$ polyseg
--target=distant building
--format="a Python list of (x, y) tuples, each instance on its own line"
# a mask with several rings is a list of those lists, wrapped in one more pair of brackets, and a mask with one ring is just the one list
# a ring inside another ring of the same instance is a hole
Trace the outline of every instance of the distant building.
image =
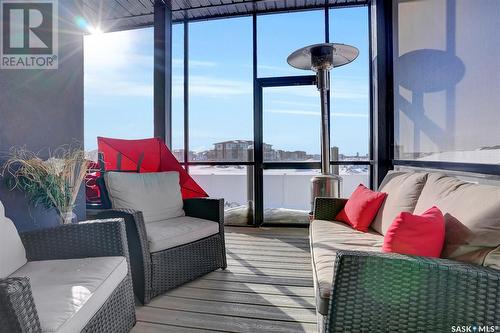
[(247, 140), (232, 140), (230, 141), (219, 142), (214, 144), (214, 149), (209, 152), (209, 159), (217, 161), (245, 161), (249, 160), (249, 148), (253, 146), (253, 141)]
[(269, 144), (263, 143), (263, 155), (264, 161), (276, 161), (277, 159), (277, 152), (273, 149), (271, 144)]
[[(253, 151), (253, 140), (231, 140), (227, 141), (219, 142), (214, 144), (214, 149), (208, 152), (209, 156), (209, 160), (218, 161), (247, 161), (253, 158), (251, 155)], [(264, 160), (276, 160), (276, 152), (272, 149), (272, 145), (264, 143)]]
[(175, 156), (178, 161), (183, 161), (184, 157), (184, 149), (174, 149), (173, 151), (172, 149), (172, 154)]
[[(175, 156), (178, 161), (184, 161), (184, 149), (174, 149), (173, 151), (172, 149), (172, 154)], [(188, 155), (188, 159), (191, 161), (196, 159), (197, 154), (195, 152), (191, 151), (190, 151)]]
[[(229, 140), (212, 144), (214, 149), (197, 152), (189, 151), (189, 161), (211, 161), (232, 162), (251, 161), (253, 158), (254, 142), (251, 140)], [(263, 155), (264, 161), (317, 161), (321, 160), (321, 154), (309, 154), (305, 151), (296, 150), (298, 151), (275, 150), (271, 144), (263, 143)], [(331, 160), (366, 160), (369, 158), (368, 154), (362, 156), (358, 153), (354, 156), (350, 156), (339, 153), (339, 147), (331, 147)], [(182, 162), (184, 153), (184, 149), (179, 149), (172, 152)], [(338, 173), (338, 167), (334, 170)]]
[(309, 155), (304, 151), (287, 151), (280, 150), (276, 151), (278, 161), (303, 161), (309, 159)]

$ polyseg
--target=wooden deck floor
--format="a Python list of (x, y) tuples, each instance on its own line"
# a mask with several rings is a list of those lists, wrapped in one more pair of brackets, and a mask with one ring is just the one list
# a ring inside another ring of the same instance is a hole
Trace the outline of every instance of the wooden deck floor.
[(192, 332), (267, 332), (316, 332), (316, 319), (314, 305), (314, 297), (307, 229), (289, 228), (263, 228), (259, 229), (239, 227), (226, 227), (226, 236), (228, 267), (226, 271), (218, 270), (155, 299), (149, 305), (137, 308), (138, 322), (132, 333), (173, 332), (177, 333)]

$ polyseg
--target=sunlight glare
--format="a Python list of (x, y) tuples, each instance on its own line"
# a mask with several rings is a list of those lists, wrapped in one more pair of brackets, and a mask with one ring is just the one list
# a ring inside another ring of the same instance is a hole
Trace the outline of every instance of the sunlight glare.
[(93, 28), (95, 27), (89, 27), (89, 29), (88, 29), (91, 35), (99, 35), (103, 34), (103, 32), (99, 27)]
[(126, 32), (118, 32), (104, 33), (98, 28), (93, 28), (90, 35), (85, 36), (84, 47), (85, 63), (90, 64), (94, 64), (98, 66), (104, 66), (119, 67), (126, 64), (127, 55), (131, 52), (132, 43), (130, 33)]

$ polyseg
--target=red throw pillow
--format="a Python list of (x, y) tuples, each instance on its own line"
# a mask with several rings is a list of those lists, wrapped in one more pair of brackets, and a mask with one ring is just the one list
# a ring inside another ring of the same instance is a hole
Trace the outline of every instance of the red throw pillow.
[(382, 192), (375, 192), (360, 184), (352, 194), (346, 203), (343, 209), (339, 212), (335, 218), (335, 220), (347, 223), (355, 229), (363, 232), (367, 232), (370, 225), (375, 217), (387, 194)]
[(445, 236), (445, 221), (442, 213), (438, 208), (434, 206), (421, 215), (416, 215), (406, 212), (401, 212), (395, 219), (388, 230), (384, 238), (383, 251), (411, 255), (430, 257), (440, 257), (444, 242)]

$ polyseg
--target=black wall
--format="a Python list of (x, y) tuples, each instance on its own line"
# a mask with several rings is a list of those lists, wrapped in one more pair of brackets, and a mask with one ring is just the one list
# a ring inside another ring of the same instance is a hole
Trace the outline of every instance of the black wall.
[[(42, 151), (42, 155), (47, 155), (49, 149), (54, 149), (61, 145), (71, 143), (74, 139), (83, 143), (83, 36), (74, 24), (74, 19), (80, 13), (76, 0), (59, 1), (59, 68), (55, 70), (0, 70), (0, 149), (1, 159), (5, 159), (5, 153), (13, 146), (25, 146), (32, 151)], [(0, 178), (0, 200), (5, 207), (7, 216), (13, 220), (17, 227), (21, 231), (54, 225), (58, 223), (56, 212), (39, 210), (29, 206), (23, 194), (19, 192), (11, 192), (6, 188), (4, 180)], [(85, 219), (85, 202), (83, 196), (80, 196), (75, 211), (80, 219)]]

